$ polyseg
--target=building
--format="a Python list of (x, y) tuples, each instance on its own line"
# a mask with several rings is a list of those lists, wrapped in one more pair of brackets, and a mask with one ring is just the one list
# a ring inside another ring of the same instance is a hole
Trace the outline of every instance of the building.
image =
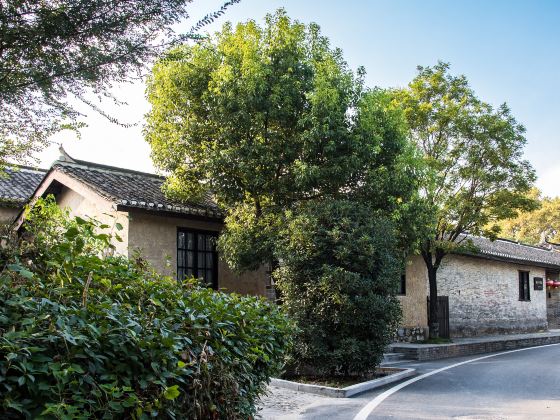
[[(538, 247), (501, 239), (493, 241), (482, 237), (468, 236), (477, 251), (446, 255), (438, 272), (438, 295), (442, 297), (440, 303), (440, 317), (448, 319), (440, 319), (440, 327), (448, 323), (450, 337), (478, 335), (536, 331), (560, 327), (560, 288), (547, 286), (547, 281), (558, 281), (560, 270), (560, 253), (552, 247)], [(400, 332), (400, 339), (410, 341), (422, 330), (426, 331), (428, 326), (427, 297), (429, 293), (427, 274), (424, 262), (420, 256), (413, 256), (407, 264), (405, 294), (399, 296), (403, 310), (403, 327)]]
[[(161, 190), (164, 178), (160, 176), (73, 159), (62, 150), (62, 157), (47, 171), (23, 167), (9, 170), (6, 178), (0, 178), (1, 216), (5, 222), (13, 220), (28, 199), (53, 195), (60, 206), (69, 208), (72, 215), (93, 217), (114, 228), (120, 223), (122, 242), (115, 242), (117, 252), (130, 257), (137, 251), (160, 272), (180, 279), (192, 275), (203, 279), (214, 288), (242, 293), (272, 297), (274, 292), (266, 269), (240, 274), (233, 273), (219, 257), (215, 247), (215, 240), (223, 226), (222, 212), (209, 196), (197, 203), (177, 202), (166, 198)], [(438, 272), (438, 293), (440, 297), (440, 331), (452, 337), (499, 333), (538, 331), (550, 328), (560, 328), (560, 288), (547, 286), (547, 281), (556, 281), (559, 287), (560, 251), (553, 247), (535, 247), (501, 239), (494, 241), (479, 237), (469, 236), (475, 251), (446, 255)], [(426, 268), (421, 257), (415, 256), (409, 259), (402, 281), (400, 300), (403, 311), (402, 325), (397, 338), (405, 342), (425, 339), (428, 327), (427, 299), (429, 292)]]
[[(123, 228), (117, 232), (123, 241), (115, 241), (116, 252), (126, 256), (133, 256), (137, 251), (159, 272), (181, 279), (193, 275), (204, 280), (209, 285), (217, 289), (255, 295), (266, 295), (268, 291), (266, 285), (269, 277), (265, 268), (252, 272), (238, 274), (229, 269), (226, 263), (218, 258), (215, 241), (223, 225), (223, 216), (217, 205), (208, 196), (202, 202), (180, 202), (167, 199), (161, 191), (164, 178), (156, 175), (77, 160), (64, 153), (41, 178), (27, 198), (32, 200), (52, 194), (60, 206), (70, 209), (71, 216), (92, 217), (109, 226), (116, 232), (117, 224)], [(14, 182), (22, 179), (27, 187), (18, 191), (18, 198), (28, 193), (27, 185), (31, 186), (27, 176), (13, 177)], [(21, 224), (23, 216), (20, 211), (16, 225)]]
[(6, 168), (5, 173), (0, 175), (0, 224), (7, 224), (12, 222), (20, 212), (22, 208), (45, 176), (46, 170), (42, 169), (36, 169), (24, 166), (15, 166)]

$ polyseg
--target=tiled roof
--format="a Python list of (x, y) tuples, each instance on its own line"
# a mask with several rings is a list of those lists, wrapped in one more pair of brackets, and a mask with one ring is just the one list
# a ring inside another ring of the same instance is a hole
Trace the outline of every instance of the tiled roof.
[(491, 259), (521, 263), (530, 263), (534, 265), (560, 269), (560, 252), (552, 247), (546, 247), (534, 246), (503, 239), (499, 239), (492, 241), (489, 239), (477, 236), (468, 235), (465, 239), (469, 239), (479, 252), (461, 252), (464, 254), (479, 256)]
[(166, 198), (161, 189), (165, 178), (157, 175), (76, 160), (70, 161), (58, 161), (54, 163), (52, 169), (62, 172), (94, 189), (97, 193), (123, 207), (143, 209), (153, 211), (163, 211), (216, 218), (222, 218), (222, 212), (209, 195), (202, 201), (197, 203), (176, 201)]
[(46, 170), (33, 168), (22, 166), (6, 167), (5, 173), (0, 174), (0, 205), (5, 206), (20, 207), (27, 202), (45, 175)]

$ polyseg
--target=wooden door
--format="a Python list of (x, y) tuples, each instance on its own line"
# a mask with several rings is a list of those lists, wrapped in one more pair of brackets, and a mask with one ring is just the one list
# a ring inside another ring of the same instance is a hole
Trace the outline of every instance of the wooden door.
[[(439, 337), (444, 338), (450, 338), (449, 323), (449, 300), (448, 296), (438, 296), (438, 315), (439, 333)], [(429, 316), (429, 296), (427, 300), (428, 319), (428, 323), (430, 323)]]

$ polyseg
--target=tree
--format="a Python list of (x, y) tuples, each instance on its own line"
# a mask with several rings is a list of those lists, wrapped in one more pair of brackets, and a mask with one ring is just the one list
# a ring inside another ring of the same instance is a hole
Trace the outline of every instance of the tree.
[(536, 203), (525, 195), (535, 180), (534, 171), (529, 163), (521, 158), (525, 142), (524, 127), (517, 122), (505, 103), (496, 109), (477, 98), (464, 76), (453, 76), (449, 74), (449, 64), (439, 62), (435, 67), (418, 67), (418, 74), (406, 88), (395, 92), (395, 102), (402, 107), (410, 128), (410, 136), (420, 149), (431, 172), (431, 176), (425, 180), (420, 192), (427, 206), (432, 209), (431, 232), (419, 249), (427, 267), (430, 295), (430, 337), (438, 337), (437, 312), (437, 271), (443, 259), (449, 253), (469, 243), (463, 233), (467, 233), (495, 238), (499, 229), (496, 222), (516, 215), (518, 210), (531, 210)]
[(355, 200), (322, 200), (314, 203), (303, 203), (297, 210), (289, 212), (284, 219), (285, 223), (276, 238), (278, 242), (276, 252), (283, 261), (275, 273), (276, 284), (282, 293), (283, 308), (298, 327), (293, 340), (293, 346), (287, 365), (287, 376), (300, 375), (313, 375), (327, 377), (362, 375), (367, 376), (380, 362), (385, 348), (392, 338), (400, 320), (400, 305), (395, 295), (396, 279), (400, 279), (403, 268), (402, 253), (396, 233), (397, 226), (387, 213), (372, 206)]
[[(229, 265), (238, 270), (254, 269), (267, 262), (277, 267), (274, 274), (279, 283), (285, 308), (300, 325), (298, 357), (302, 360), (331, 373), (339, 374), (357, 366), (370, 368), (378, 362), (395, 317), (395, 295), (402, 265), (403, 247), (412, 237), (398, 228), (398, 221), (407, 219), (413, 212), (411, 202), (416, 190), (416, 157), (406, 138), (406, 126), (402, 112), (391, 105), (391, 97), (382, 90), (363, 91), (361, 70), (355, 75), (344, 62), (341, 51), (330, 47), (327, 39), (321, 36), (318, 26), (292, 22), (282, 10), (267, 16), (264, 28), (251, 21), (233, 27), (227, 23), (214, 37), (172, 49), (155, 66), (146, 91), (152, 106), (144, 132), (156, 166), (170, 174), (165, 185), (168, 194), (184, 199), (201, 198), (211, 193), (226, 211), (225, 229), (219, 241), (219, 248)], [(373, 322), (366, 312), (375, 300), (388, 311), (377, 312), (379, 330), (374, 334), (366, 324)], [(362, 349), (374, 340), (378, 345), (372, 347), (373, 354), (351, 351), (353, 361), (339, 357), (346, 351)], [(351, 313), (358, 314), (354, 323), (361, 328), (343, 329), (337, 320), (349, 318)], [(312, 313), (319, 314), (323, 304), (330, 307), (333, 316), (320, 322)], [(314, 295), (316, 275), (321, 276), (324, 294)], [(300, 305), (296, 302), (302, 289), (311, 297)], [(343, 299), (347, 304), (329, 306), (327, 299)], [(384, 258), (372, 257), (383, 248)], [(321, 361), (330, 361), (328, 365), (318, 366)], [(365, 246), (356, 251), (356, 242)], [(316, 344), (312, 346), (309, 340), (313, 335)]]
[(8, 159), (24, 160), (47, 144), (51, 134), (63, 128), (79, 128), (77, 121), (79, 115), (68, 102), (69, 97), (77, 97), (89, 104), (84, 94), (88, 92), (108, 96), (109, 89), (114, 83), (132, 80), (142, 74), (142, 69), (163, 49), (174, 43), (196, 36), (196, 31), (223, 13), (227, 7), (240, 0), (228, 0), (219, 11), (209, 14), (185, 34), (174, 35), (171, 26), (187, 16), (187, 5), (192, 0), (149, 0), (137, 2), (118, 0), (49, 0), (45, 1), (23, 0), (5, 0), (0, 5), (0, 127), (0, 167), (6, 164)]
[(527, 196), (539, 203), (539, 208), (533, 211), (520, 212), (517, 217), (499, 222), (500, 234), (506, 238), (525, 243), (537, 245), (549, 242), (557, 243), (560, 242), (560, 197), (543, 197), (541, 192), (537, 189), (533, 187)]
[(313, 199), (318, 195), (336, 191), (350, 181), (346, 175), (355, 164), (350, 157), (354, 144), (348, 131), (349, 123), (346, 112), (355, 105), (361, 84), (344, 63), (340, 51), (329, 49), (328, 42), (320, 36), (317, 26), (306, 27), (298, 23), (291, 24), (288, 18), (283, 13), (266, 17), (266, 28), (261, 28), (253, 21), (237, 26), (235, 30), (228, 24), (213, 38), (173, 49), (155, 65), (147, 90), (152, 109), (147, 118), (146, 137), (152, 148), (152, 157), (156, 166), (171, 173), (167, 182), (168, 192), (200, 197), (211, 190), (225, 207), (248, 201), (258, 213), (266, 205), (281, 205), (296, 201)]

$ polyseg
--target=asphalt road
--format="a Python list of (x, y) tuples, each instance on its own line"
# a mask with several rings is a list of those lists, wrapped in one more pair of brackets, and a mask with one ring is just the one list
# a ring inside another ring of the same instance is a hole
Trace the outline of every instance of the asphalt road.
[(361, 411), (362, 419), (473, 419), (487, 420), (524, 419), (560, 419), (560, 345), (544, 347), (537, 347), (468, 362), (482, 356), (476, 356), (405, 365), (417, 368), (419, 374), (425, 374), (463, 362), (467, 363), (439, 372), (410, 384), (389, 395), (393, 390), (394, 385), (349, 399), (334, 401), (330, 398), (328, 404), (319, 404), (308, 408), (297, 417), (307, 419), (346, 419), (353, 420)]

